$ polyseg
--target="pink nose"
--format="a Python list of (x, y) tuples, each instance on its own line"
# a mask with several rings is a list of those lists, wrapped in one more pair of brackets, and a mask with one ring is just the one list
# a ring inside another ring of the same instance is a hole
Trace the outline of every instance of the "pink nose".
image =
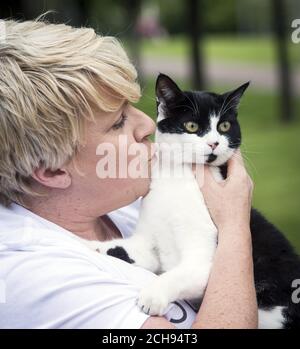
[(216, 149), (216, 148), (219, 144), (219, 142), (214, 142), (216, 143), (208, 143), (208, 144), (212, 149), (212, 150)]

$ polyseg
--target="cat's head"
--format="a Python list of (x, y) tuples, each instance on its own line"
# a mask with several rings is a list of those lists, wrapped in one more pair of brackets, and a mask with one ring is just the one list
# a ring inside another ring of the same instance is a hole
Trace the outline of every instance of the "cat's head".
[(164, 74), (160, 74), (157, 79), (156, 86), (157, 107), (158, 115), (157, 122), (156, 143), (192, 143), (203, 154), (201, 162), (215, 166), (219, 166), (227, 162), (234, 152), (241, 144), (241, 132), (239, 123), (237, 119), (238, 112), (238, 108), (242, 95), (249, 85), (249, 81), (232, 91), (221, 94), (197, 91), (182, 91), (173, 80)]

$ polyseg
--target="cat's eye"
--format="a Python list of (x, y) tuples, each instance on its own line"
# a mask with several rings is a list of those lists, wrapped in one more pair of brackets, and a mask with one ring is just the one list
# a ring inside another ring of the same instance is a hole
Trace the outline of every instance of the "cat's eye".
[(231, 126), (231, 123), (227, 121), (223, 121), (225, 122), (220, 123), (218, 127), (218, 129), (219, 131), (225, 133), (223, 132), (228, 132)]
[(194, 133), (198, 131), (199, 129), (199, 125), (197, 123), (193, 122), (189, 121), (191, 122), (188, 122), (184, 123), (184, 126), (186, 130), (192, 133)]

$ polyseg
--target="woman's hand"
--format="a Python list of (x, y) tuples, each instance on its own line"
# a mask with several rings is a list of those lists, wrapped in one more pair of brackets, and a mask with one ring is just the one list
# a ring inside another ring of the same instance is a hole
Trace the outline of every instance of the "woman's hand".
[(228, 163), (228, 178), (220, 183), (216, 182), (212, 175), (209, 167), (205, 167), (204, 178), (199, 185), (213, 220), (218, 230), (218, 243), (208, 284), (202, 304), (193, 328), (197, 329), (204, 328), (257, 328), (258, 322), (258, 315), (256, 295), (254, 284), (254, 279), (252, 253), (252, 245), (250, 227), (250, 215), (253, 184), (245, 168), (240, 152), (238, 150)]
[(203, 182), (200, 188), (202, 192), (211, 216), (219, 231), (227, 227), (246, 225), (249, 227), (251, 206), (253, 187), (253, 183), (245, 168), (241, 153), (240, 153), (239, 149), (228, 162), (228, 172), (227, 179), (219, 183), (215, 181), (209, 167), (205, 165)]

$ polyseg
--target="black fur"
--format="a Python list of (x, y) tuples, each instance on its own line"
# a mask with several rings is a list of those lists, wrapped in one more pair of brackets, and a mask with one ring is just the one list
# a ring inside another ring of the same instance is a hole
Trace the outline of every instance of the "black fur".
[[(276, 306), (286, 306), (284, 328), (300, 328), (300, 304), (292, 303), (292, 281), (300, 278), (300, 259), (288, 241), (280, 231), (263, 217), (258, 211), (252, 208), (250, 227), (252, 235), (254, 271), (255, 282), (258, 304), (260, 309), (270, 309)], [(196, 121), (200, 126), (200, 130), (196, 134), (200, 137), (209, 131), (210, 125), (209, 119), (212, 112), (218, 113), (223, 106), (220, 121), (231, 121), (231, 130), (226, 134), (231, 148), (238, 148), (241, 143), (241, 131), (237, 116), (237, 108), (240, 100), (249, 83), (244, 84), (235, 90), (224, 94), (218, 94), (206, 92), (182, 92), (174, 81), (165, 75), (160, 74), (157, 80), (156, 91), (158, 102), (162, 102), (166, 118), (158, 122), (158, 130), (163, 133), (180, 133), (187, 132), (183, 126), (185, 121)], [(220, 169), (224, 179), (227, 175), (227, 167), (225, 163)], [(217, 158), (213, 155), (208, 158), (207, 163), (212, 163)]]
[(127, 252), (123, 247), (117, 246), (114, 248), (112, 248), (108, 250), (106, 254), (120, 259), (125, 261), (126, 262), (131, 264), (135, 263), (135, 261), (129, 257), (129, 256)]
[(257, 210), (252, 209), (251, 214), (250, 228), (252, 233), (253, 255), (255, 284), (257, 293), (258, 307), (267, 309), (276, 306), (287, 306), (285, 313), (286, 321), (285, 328), (300, 328), (300, 304), (296, 304), (292, 302), (292, 281), (300, 278), (300, 259), (288, 241), (280, 231), (263, 217)]

